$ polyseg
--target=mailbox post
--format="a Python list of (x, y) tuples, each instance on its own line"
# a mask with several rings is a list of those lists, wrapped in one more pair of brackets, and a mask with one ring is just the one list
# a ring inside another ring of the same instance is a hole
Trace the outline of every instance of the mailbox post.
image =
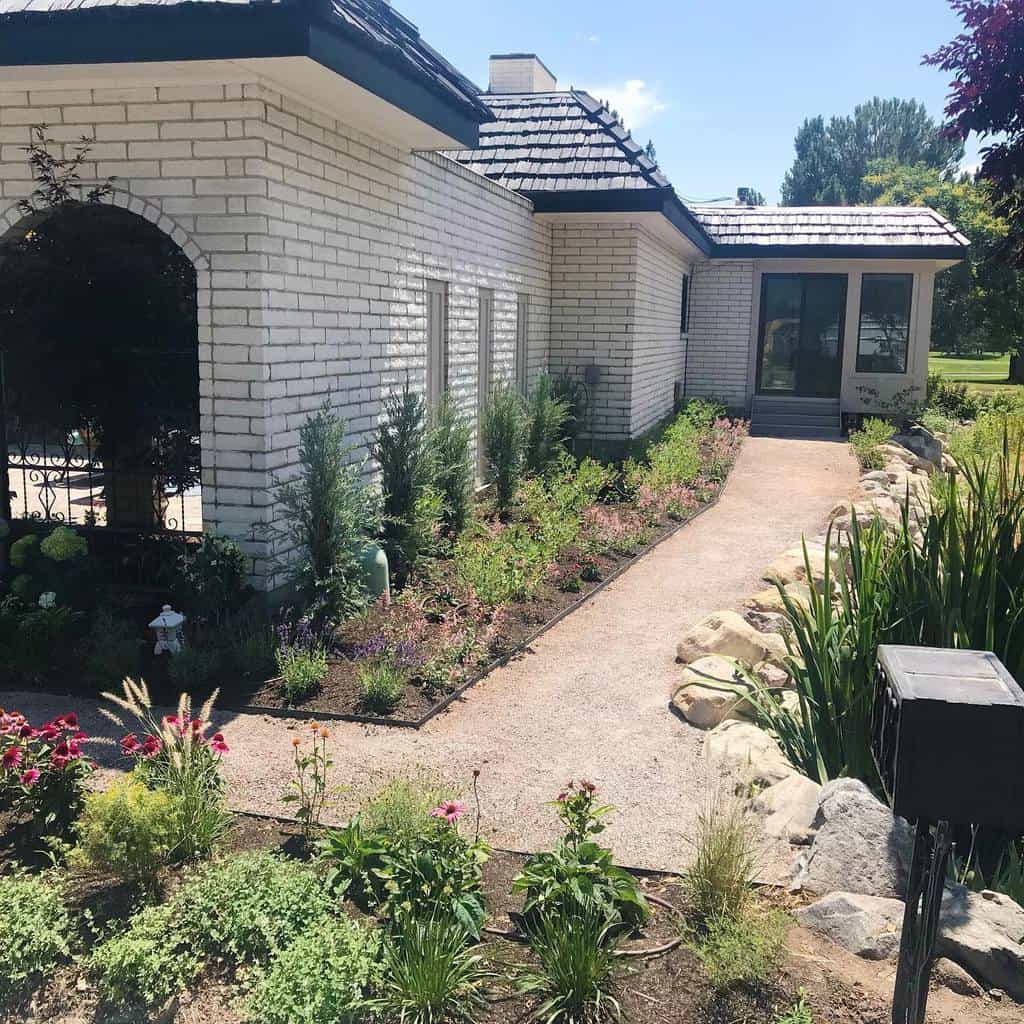
[(1020, 752), (1024, 747), (1024, 693), (995, 655), (989, 652), (883, 645), (879, 647), (872, 725), (872, 750), (879, 775), (895, 813), (916, 825), (914, 850), (909, 878), (892, 1013), (893, 1024), (923, 1024), (940, 909), (955, 825), (987, 825), (1018, 832), (1024, 829), (1024, 802), (1019, 783)]

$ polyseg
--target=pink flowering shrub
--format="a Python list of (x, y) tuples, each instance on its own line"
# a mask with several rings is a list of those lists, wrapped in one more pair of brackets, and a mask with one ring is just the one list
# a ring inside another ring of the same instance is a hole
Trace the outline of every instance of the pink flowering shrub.
[(598, 553), (613, 552), (624, 555), (630, 554), (649, 540), (649, 529), (646, 519), (640, 512), (623, 507), (597, 506), (590, 507), (584, 514), (583, 536)]
[[(133, 776), (151, 789), (164, 791), (178, 802), (180, 832), (174, 845), (175, 855), (182, 860), (197, 860), (208, 856), (231, 825), (231, 817), (224, 799), (224, 786), (220, 771), (221, 756), (230, 750), (223, 734), (218, 731), (208, 736), (216, 692), (205, 702), (197, 716), (192, 714), (191, 700), (187, 694), (181, 695), (176, 713), (159, 717), (155, 711), (145, 682), (124, 681), (122, 695), (104, 693), (104, 697), (135, 719), (139, 728), (134, 732), (127, 732), (120, 741), (122, 755), (134, 761)], [(125, 723), (118, 713), (105, 711), (106, 716), (124, 729)]]
[(0, 709), (0, 802), (20, 811), (27, 810), (32, 814), (34, 831), (41, 835), (61, 835), (69, 829), (82, 807), (86, 780), (95, 767), (94, 762), (86, 756), (83, 749), (89, 738), (79, 727), (77, 715), (71, 712), (59, 716), (37, 728), (18, 712), (6, 712)]

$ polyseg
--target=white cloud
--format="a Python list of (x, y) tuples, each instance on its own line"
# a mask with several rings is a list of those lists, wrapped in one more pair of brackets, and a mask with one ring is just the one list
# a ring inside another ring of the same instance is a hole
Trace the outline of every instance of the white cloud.
[(591, 44), (596, 44), (600, 43), (601, 39), (600, 35), (594, 34), (586, 37), (586, 41)]
[(617, 110), (628, 130), (635, 131), (666, 110), (668, 105), (661, 100), (656, 87), (648, 85), (643, 79), (630, 79), (620, 84), (592, 87), (585, 89), (595, 98), (606, 101), (612, 110)]

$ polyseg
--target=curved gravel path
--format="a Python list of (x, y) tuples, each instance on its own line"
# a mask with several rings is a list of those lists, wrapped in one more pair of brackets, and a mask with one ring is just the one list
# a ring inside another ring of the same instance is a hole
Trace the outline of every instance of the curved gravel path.
[[(422, 768), (439, 772), (468, 789), (473, 770), (479, 767), (484, 836), (500, 846), (534, 850), (552, 842), (557, 832), (548, 802), (570, 776), (591, 778), (617, 810), (606, 834), (621, 863), (670, 869), (686, 857), (684, 840), (701, 805), (720, 788), (701, 756), (702, 733), (676, 718), (667, 707), (679, 674), (673, 648), (683, 629), (714, 611), (736, 605), (758, 588), (761, 571), (784, 549), (822, 529), (831, 508), (856, 487), (857, 472), (847, 444), (748, 437), (718, 505), (656, 549), (596, 597), (539, 639), (527, 655), (490, 675), (450, 709), (418, 732), (330, 722), (335, 781), (345, 786), (331, 817), (342, 818), (387, 779)], [(232, 803), (239, 810), (284, 813), (278, 798), (290, 775), (291, 738), (302, 725), (258, 716), (217, 715), (232, 748), (224, 760)], [(64, 701), (40, 694), (5, 694), (3, 702), (37, 718), (64, 711)], [(86, 730), (111, 739), (93, 752), (103, 762), (112, 751), (116, 728), (96, 714), (94, 701), (78, 703)]]

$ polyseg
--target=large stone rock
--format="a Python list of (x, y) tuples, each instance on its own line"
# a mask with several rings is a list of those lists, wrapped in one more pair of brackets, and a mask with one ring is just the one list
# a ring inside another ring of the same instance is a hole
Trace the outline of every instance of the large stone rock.
[(710, 654), (740, 660), (752, 665), (765, 660), (782, 665), (786, 654), (785, 641), (776, 634), (760, 633), (738, 613), (733, 611), (722, 611), (709, 616), (687, 631), (677, 646), (677, 660), (691, 663)]
[[(763, 574), (763, 578), (770, 583), (778, 583), (783, 585), (800, 584), (807, 586), (813, 585), (820, 593), (823, 586), (825, 567), (825, 550), (824, 546), (808, 542), (805, 561), (804, 547), (800, 545), (788, 549), (776, 558)], [(835, 550), (831, 556), (830, 578), (834, 579), (839, 563)], [(810, 578), (807, 570), (808, 562), (810, 567)]]
[(862, 782), (852, 779), (838, 779), (822, 787), (817, 813), (812, 826), (815, 833), (810, 849), (797, 863), (794, 881), (796, 885), (822, 896), (832, 892), (853, 892), (882, 897), (904, 897), (913, 842), (912, 832), (905, 821), (894, 818), (889, 808), (876, 799)]
[(885, 960), (898, 955), (905, 904), (900, 900), (847, 892), (834, 892), (807, 906), (796, 910), (794, 916), (804, 927), (827, 936), (845, 949), (868, 960)]
[[(787, 611), (782, 595), (777, 587), (771, 586), (753, 595), (744, 602), (746, 606), (758, 612), (783, 614)], [(806, 584), (800, 583), (792, 583), (785, 586), (786, 596), (798, 607), (808, 607), (810, 591)]]
[(739, 710), (746, 703), (736, 689), (749, 692), (754, 688), (735, 660), (715, 655), (698, 658), (686, 667), (682, 674), (682, 683), (673, 698), (673, 704), (690, 723), (701, 728), (712, 728), (728, 718), (737, 717)]
[(1024, 909), (1004, 894), (987, 891), (976, 893), (958, 887), (945, 891), (939, 922), (938, 952), (960, 964), (991, 987), (1000, 988), (1016, 999), (1024, 1001)]
[(770, 835), (793, 842), (803, 842), (816, 816), (821, 788), (819, 784), (802, 775), (795, 773), (761, 791), (753, 802), (754, 809), (762, 818), (765, 830)]
[(704, 754), (713, 764), (725, 767), (742, 778), (747, 783), (759, 786), (770, 786), (796, 773), (796, 769), (786, 759), (776, 741), (766, 732), (749, 722), (733, 719), (724, 722), (709, 732), (705, 741)]

